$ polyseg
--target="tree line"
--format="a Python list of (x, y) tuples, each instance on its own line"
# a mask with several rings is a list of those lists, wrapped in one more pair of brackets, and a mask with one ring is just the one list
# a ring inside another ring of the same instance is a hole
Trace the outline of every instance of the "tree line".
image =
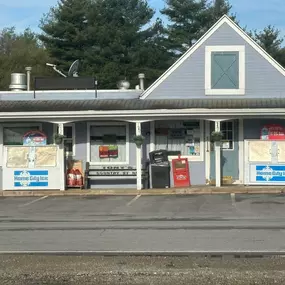
[[(10, 83), (10, 73), (15, 72), (24, 72), (26, 66), (33, 66), (33, 76), (58, 76), (44, 63), (49, 62), (56, 63), (61, 70), (66, 71), (74, 60), (79, 59), (81, 64), (79, 72), (80, 76), (97, 76), (99, 89), (115, 88), (119, 79), (129, 79), (133, 88), (138, 82), (137, 75), (145, 72), (148, 86), (153, 82), (205, 33), (221, 17), (226, 13), (238, 24), (238, 16), (232, 13), (232, 6), (228, 0), (165, 0), (165, 6), (160, 12), (164, 20), (155, 17), (155, 11), (149, 4), (147, 0), (59, 0), (57, 5), (41, 18), (39, 34), (27, 29), (21, 33), (17, 33), (14, 27), (5, 28), (0, 31), (0, 90), (7, 90)], [(285, 66), (285, 50), (282, 45), (283, 39), (280, 31), (273, 26), (269, 25), (262, 31), (249, 31), (245, 28), (242, 28), (275, 59)]]

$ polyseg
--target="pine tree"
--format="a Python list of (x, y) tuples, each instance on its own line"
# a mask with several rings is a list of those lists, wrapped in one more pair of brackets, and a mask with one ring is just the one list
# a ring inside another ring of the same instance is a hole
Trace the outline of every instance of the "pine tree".
[(49, 13), (41, 20), (40, 28), (43, 32), (38, 38), (43, 42), (54, 62), (56, 64), (63, 70), (67, 71), (69, 66), (74, 60), (79, 59), (84, 63), (84, 50), (87, 46), (86, 31), (87, 25), (86, 14), (91, 4), (91, 0), (59, 0), (58, 5), (50, 9)]
[[(203, 0), (166, 0), (166, 7), (161, 12), (164, 16), (165, 14), (170, 22), (168, 26), (169, 47), (174, 50), (177, 54), (179, 56), (192, 46), (199, 39), (224, 15), (230, 13), (231, 7), (227, 0), (217, 0), (213, 1)], [(233, 20), (236, 17), (232, 16)]]
[(283, 40), (284, 42), (284, 38), (285, 37), (281, 36), (281, 31), (270, 25), (266, 27), (261, 31), (255, 31), (250, 33), (251, 37), (266, 51), (276, 60), (285, 67), (285, 52), (283, 47), (282, 46)]
[(51, 10), (42, 23), (41, 27), (44, 33), (40, 37), (57, 64), (63, 69), (67, 69), (69, 64), (76, 59), (81, 59), (81, 64), (80, 75), (93, 75), (97, 76), (99, 88), (117, 88), (117, 82), (121, 79), (125, 78), (131, 82), (133, 89), (138, 82), (138, 73), (145, 72), (149, 83), (153, 82), (169, 65), (169, 60), (170, 56), (167, 50), (162, 46), (164, 29), (160, 21), (158, 20), (151, 24), (155, 11), (151, 9), (146, 0), (60, 0), (59, 5)]
[(147, 82), (152, 83), (169, 65), (169, 55), (166, 49), (162, 47), (163, 37), (163, 28), (160, 19), (151, 24), (152, 19), (155, 12), (148, 4), (146, 0), (97, 0), (94, 4), (88, 20), (89, 24), (89, 48), (92, 51), (86, 53), (91, 70), (89, 72), (97, 74), (100, 88), (116, 88), (117, 80), (125, 78), (130, 81), (133, 88), (138, 82), (138, 73), (145, 72), (147, 78)]

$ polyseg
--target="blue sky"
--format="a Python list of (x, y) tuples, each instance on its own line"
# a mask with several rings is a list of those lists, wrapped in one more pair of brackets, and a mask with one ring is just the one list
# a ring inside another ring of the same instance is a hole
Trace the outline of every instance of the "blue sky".
[[(285, 0), (230, 0), (233, 7), (233, 12), (236, 13), (242, 27), (246, 26), (250, 29), (261, 29), (270, 24), (275, 26), (281, 30), (285, 35), (285, 19), (284, 15), (285, 11)], [(48, 12), (50, 7), (56, 4), (58, 0), (0, 0), (0, 28), (15, 26), (18, 31), (22, 31), (27, 27), (29, 27), (36, 31), (39, 31), (38, 27), (39, 21), (44, 13)], [(164, 0), (149, 0), (150, 6), (158, 10), (164, 7)]]

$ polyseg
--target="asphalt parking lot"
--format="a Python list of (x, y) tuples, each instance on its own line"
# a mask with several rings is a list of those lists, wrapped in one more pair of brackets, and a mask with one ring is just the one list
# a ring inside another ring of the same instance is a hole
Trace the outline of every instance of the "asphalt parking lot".
[(200, 195), (156, 196), (95, 196), (61, 197), (0, 197), (0, 221), (19, 219), (39, 220), (44, 219), (82, 219), (86, 220), (91, 219), (117, 219), (119, 220), (133, 218), (161, 218), (176, 219), (180, 217), (185, 219), (206, 218), (218, 219), (235, 218), (283, 218), (285, 207), (285, 195), (281, 194), (271, 195), (260, 195), (238, 194), (234, 195), (226, 194), (224, 195)]
[(244, 251), (250, 251), (285, 252), (284, 242), (285, 238), (285, 197), (281, 195), (196, 195), (182, 196), (106, 196), (54, 197), (1, 197), (0, 202), (0, 252), (114, 252), (118, 253), (135, 252), (171, 252), (175, 253), (209, 251), (217, 252)]
[[(177, 196), (91, 196), (69, 197), (0, 197), (0, 276), (1, 284), (13, 285), (17, 284), (30, 285), (43, 284), (56, 285), (69, 284), (95, 285), (112, 284), (136, 284), (140, 285), (157, 284), (231, 284), (235, 285), (262, 284), (284, 284), (285, 272), (285, 199), (284, 195), (181, 195)], [(277, 253), (283, 255), (276, 258), (227, 259), (227, 254), (250, 254), (255, 255)], [(222, 258), (193, 258), (192, 253), (226, 256)]]

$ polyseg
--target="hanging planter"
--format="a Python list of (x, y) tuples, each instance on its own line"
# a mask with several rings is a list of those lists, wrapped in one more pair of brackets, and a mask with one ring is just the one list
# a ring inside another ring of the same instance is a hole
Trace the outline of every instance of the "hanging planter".
[(133, 142), (135, 143), (137, 147), (141, 147), (141, 146), (143, 143), (145, 138), (141, 135), (135, 135), (133, 138)]
[(211, 134), (211, 141), (214, 142), (221, 142), (223, 138), (223, 134), (224, 133), (220, 132), (213, 131)]
[(54, 143), (60, 145), (58, 144), (62, 144), (63, 140), (65, 137), (66, 136), (56, 133), (53, 135)]

